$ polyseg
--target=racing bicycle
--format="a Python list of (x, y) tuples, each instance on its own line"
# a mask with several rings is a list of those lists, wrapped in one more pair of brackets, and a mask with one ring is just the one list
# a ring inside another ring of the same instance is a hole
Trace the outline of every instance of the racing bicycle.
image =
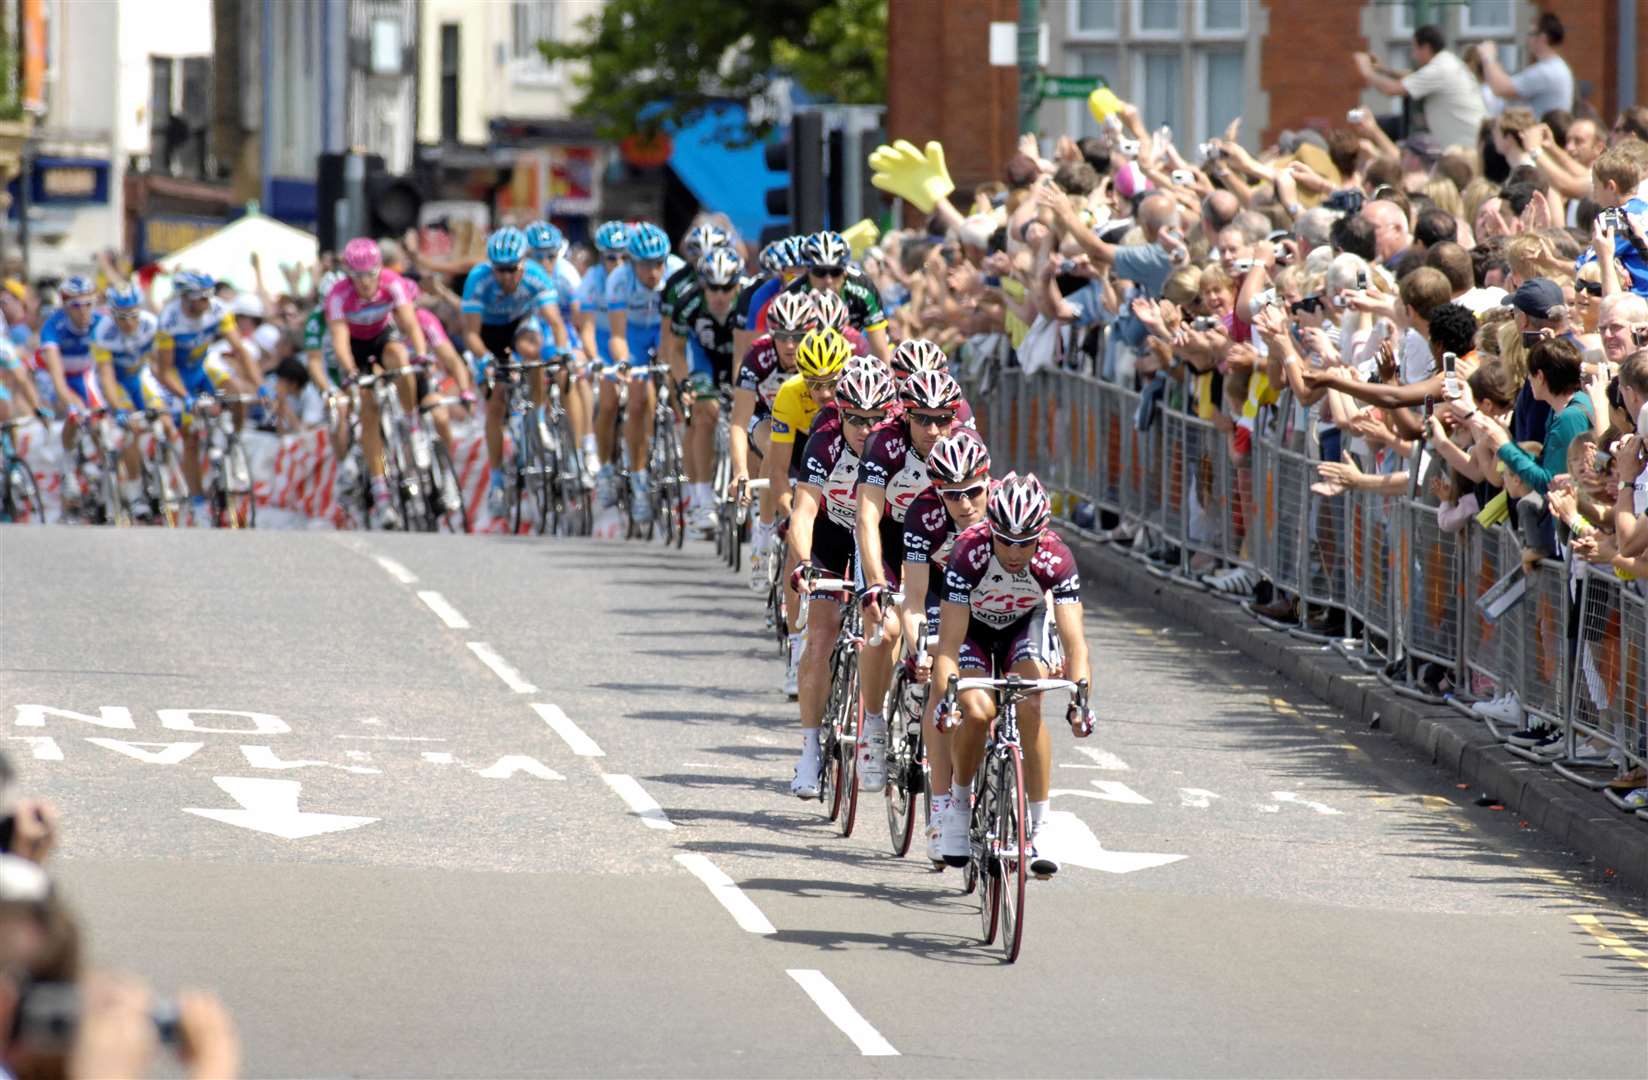
[(33, 472), (17, 449), (15, 432), (20, 427), (34, 423), (34, 417), (17, 417), (0, 422), (0, 514), (9, 522), (46, 524), (46, 516), (41, 494)]

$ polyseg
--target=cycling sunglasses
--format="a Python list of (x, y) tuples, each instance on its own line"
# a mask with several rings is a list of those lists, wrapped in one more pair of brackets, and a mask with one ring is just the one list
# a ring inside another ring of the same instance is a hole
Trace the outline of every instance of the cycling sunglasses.
[(96, 306), (96, 300), (89, 298), (79, 298), (66, 301), (64, 305), (67, 309), (76, 311), (89, 310)]
[(806, 335), (809, 331), (804, 330), (792, 331), (780, 331), (774, 330), (771, 335), (775, 342), (779, 342), (789, 344), (797, 344), (804, 339)]
[(939, 488), (939, 496), (946, 501), (973, 500), (982, 496), (987, 490), (987, 484), (982, 483), (960, 488)]
[(637, 265), (642, 268), (662, 268), (664, 264), (664, 259), (644, 259), (642, 260), (637, 260)]
[(833, 267), (810, 267), (807, 272), (812, 276), (822, 278), (839, 278), (844, 277), (846, 271), (845, 267), (835, 266)]
[(1035, 546), (1041, 538), (1041, 531), (1027, 538), (1015, 538), (991, 528), (992, 536), (995, 541), (1007, 547), (1014, 548), (1021, 548)]
[(1303, 296), (1300, 300), (1292, 302), (1288, 305), (1290, 313), (1296, 315), (1304, 313), (1316, 313), (1322, 309), (1322, 297), (1318, 294)]
[(704, 287), (706, 291), (711, 292), (724, 293), (734, 291), (737, 287), (736, 283), (728, 283), (723, 285), (707, 284)]
[(833, 390), (839, 380), (839, 377), (816, 378), (804, 377), (804, 383), (807, 388), (819, 390), (829, 389)]
[(622, 262), (625, 256), (620, 252), (606, 252), (601, 255), (603, 261), (609, 263), (617, 263)]
[(842, 414), (844, 423), (851, 426), (867, 428), (872, 427), (885, 418), (885, 412), (879, 412), (873, 415), (868, 415), (844, 410)]
[(510, 274), (521, 272), (524, 267), (523, 263), (508, 264), (496, 263), (491, 263), (491, 269), (496, 274)]
[(912, 411), (906, 413), (911, 423), (925, 427), (948, 427), (953, 421), (956, 415), (952, 412), (938, 412)]

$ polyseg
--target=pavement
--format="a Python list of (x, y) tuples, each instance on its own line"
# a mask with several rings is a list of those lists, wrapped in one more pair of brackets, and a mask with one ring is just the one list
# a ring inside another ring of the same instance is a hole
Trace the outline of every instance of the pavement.
[(1112, 1076), (1648, 1076), (1642, 1013), (1648, 986), (1648, 914), (1641, 897), (1511, 812), (1490, 810), (1389, 731), (1344, 715), (1237, 649), (1100, 581), (1089, 582), (1086, 611), (1102, 727), (1089, 741), (1056, 733), (1053, 820), (1062, 874), (1030, 885), (1023, 956), (1011, 967), (978, 943), (977, 914), (956, 873), (890, 854), (881, 795), (864, 794), (850, 839), (786, 791), (799, 737), (758, 599), (700, 543), (678, 552), (647, 544), (526, 538), (0, 527), (0, 716), (25, 788), (59, 804), (66, 832), (52, 868), (88, 930), (91, 962), (141, 970), (159, 987), (215, 987), (236, 1015), (249, 1075), (456, 1076)]

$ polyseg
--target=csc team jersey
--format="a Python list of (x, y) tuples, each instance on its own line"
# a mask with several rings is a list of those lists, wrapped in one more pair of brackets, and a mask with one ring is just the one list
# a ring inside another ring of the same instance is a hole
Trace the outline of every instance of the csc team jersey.
[(40, 332), (40, 347), (56, 346), (64, 375), (80, 375), (93, 370), (94, 362), (92, 341), (108, 318), (101, 313), (94, 311), (85, 329), (75, 328), (66, 308), (57, 308), (45, 319)]
[(1043, 530), (1035, 552), (1023, 570), (1009, 573), (994, 556), (991, 528), (987, 521), (967, 529), (957, 539), (945, 567), (944, 601), (969, 606), (973, 620), (993, 630), (1003, 630), (1025, 618), (1043, 605), (1045, 593), (1052, 592), (1054, 605), (1080, 602), (1080, 580), (1073, 555), (1063, 540), (1052, 529)]
[(161, 313), (156, 341), (157, 350), (173, 349), (173, 362), (180, 368), (197, 366), (204, 362), (211, 347), (235, 328), (233, 316), (221, 299), (212, 296), (205, 311), (199, 317), (189, 317), (183, 310), (181, 298), (174, 298)]
[(471, 269), (464, 282), (461, 303), (461, 312), (480, 314), (483, 326), (507, 325), (535, 313), (543, 306), (556, 303), (558, 299), (554, 282), (540, 265), (528, 260), (518, 283), (512, 291), (505, 292), (499, 284), (489, 263), (482, 263)]
[(770, 336), (763, 336), (753, 342), (740, 366), (735, 383), (737, 389), (750, 391), (756, 395), (757, 401), (754, 415), (758, 418), (769, 414), (778, 392), (791, 373), (783, 371), (776, 347)]

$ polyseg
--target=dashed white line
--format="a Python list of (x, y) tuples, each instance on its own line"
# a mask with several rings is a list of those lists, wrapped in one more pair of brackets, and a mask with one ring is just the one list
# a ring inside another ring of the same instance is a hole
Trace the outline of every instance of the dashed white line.
[(418, 580), (417, 576), (402, 564), (386, 556), (380, 555), (373, 555), (374, 560), (387, 572), (398, 581), (403, 584), (415, 584)]
[(536, 693), (538, 688), (525, 680), (517, 670), (507, 662), (488, 643), (471, 641), (467, 643), (468, 648), (514, 692), (523, 694)]
[(851, 1004), (834, 984), (820, 971), (813, 969), (788, 969), (787, 973), (797, 982), (830, 1021), (846, 1034), (864, 1056), (900, 1056), (898, 1052)]
[(336, 739), (353, 740), (426, 742), (432, 742), (447, 741), (445, 737), (434, 737), (390, 735), (339, 734), (334, 736)]
[(471, 625), (466, 618), (451, 605), (438, 591), (422, 590), (416, 595), (438, 616), (449, 629), (468, 629)]
[(551, 729), (564, 740), (575, 755), (582, 756), (605, 756), (604, 751), (573, 721), (557, 706), (552, 704), (532, 703), (531, 708), (538, 713)]
[(1099, 749), (1088, 747), (1078, 747), (1079, 752), (1090, 758), (1097, 768), (1116, 771), (1129, 771), (1129, 766), (1115, 754)]
[(723, 872), (704, 855), (695, 853), (684, 853), (675, 855), (675, 860), (699, 878), (709, 889), (712, 895), (734, 918), (741, 929), (756, 934), (774, 934), (777, 930), (759, 909), (728, 875)]
[(621, 774), (604, 774), (603, 779), (650, 829), (672, 830), (676, 827), (668, 818), (661, 807), (641, 786), (632, 776)]

